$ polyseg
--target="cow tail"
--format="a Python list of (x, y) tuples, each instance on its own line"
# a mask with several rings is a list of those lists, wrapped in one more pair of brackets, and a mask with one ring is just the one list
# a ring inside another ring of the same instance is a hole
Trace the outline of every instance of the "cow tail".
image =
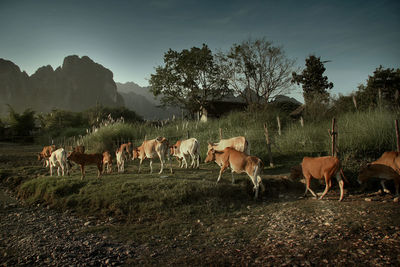
[(245, 139), (245, 143), (244, 146), (245, 144), (244, 151), (247, 155), (250, 155), (250, 143), (246, 140)]
[(342, 168), (340, 168), (340, 173), (343, 178), (345, 182), (349, 184), (349, 182), (345, 176), (343, 172)]

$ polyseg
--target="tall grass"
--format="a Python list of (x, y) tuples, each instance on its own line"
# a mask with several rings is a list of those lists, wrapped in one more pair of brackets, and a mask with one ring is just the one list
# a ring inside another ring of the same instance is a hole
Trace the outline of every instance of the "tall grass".
[[(132, 141), (135, 146), (139, 146), (145, 138), (150, 139), (161, 136), (168, 138), (171, 144), (188, 136), (197, 138), (200, 143), (202, 157), (206, 154), (207, 142), (219, 141), (219, 131), (221, 127), (223, 139), (243, 135), (249, 140), (252, 155), (256, 155), (266, 161), (268, 161), (263, 124), (267, 122), (272, 143), (272, 151), (275, 156), (307, 155), (314, 156), (331, 154), (331, 143), (328, 131), (331, 127), (331, 119), (318, 122), (306, 122), (303, 128), (298, 122), (286, 118), (282, 119), (282, 135), (278, 135), (277, 130), (276, 112), (263, 112), (236, 112), (219, 119), (210, 119), (207, 123), (177, 120), (160, 127), (149, 124), (117, 124), (110, 127), (103, 127), (97, 132), (85, 137), (85, 142), (89, 144), (89, 148), (99, 152), (106, 150), (114, 150), (120, 141)], [(386, 150), (395, 150), (394, 120), (398, 114), (384, 110), (373, 110), (371, 111), (343, 114), (337, 117), (338, 145), (339, 154), (354, 158), (371, 157), (376, 157)]]
[[(338, 143), (339, 154), (357, 158), (361, 158), (367, 156), (378, 156), (383, 152), (389, 150), (394, 150), (396, 145), (394, 126), (394, 121), (396, 114), (389, 111), (381, 110), (375, 110), (363, 112), (341, 114), (337, 119)], [(284, 134), (277, 139), (277, 143), (281, 149), (286, 154), (298, 152), (306, 154), (329, 154), (331, 150), (331, 143), (328, 131), (331, 127), (331, 120), (326, 120), (319, 123), (306, 123), (303, 128), (298, 124), (293, 124), (284, 130)]]

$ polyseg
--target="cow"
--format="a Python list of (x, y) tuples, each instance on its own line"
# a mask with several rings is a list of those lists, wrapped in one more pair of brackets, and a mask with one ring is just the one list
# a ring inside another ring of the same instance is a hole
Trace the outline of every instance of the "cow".
[(80, 165), (81, 171), (81, 178), (82, 180), (85, 176), (85, 165), (96, 164), (98, 169), (98, 178), (101, 176), (103, 167), (103, 155), (98, 153), (92, 154), (85, 154), (74, 151), (66, 158), (69, 160), (73, 161), (78, 164)]
[[(105, 170), (106, 167), (108, 174), (112, 172), (112, 158), (110, 153), (108, 152), (110, 151), (106, 151), (104, 152), (103, 153), (103, 166)], [(103, 171), (104, 174), (104, 170)]]
[(229, 167), (231, 168), (232, 172), (232, 184), (234, 181), (233, 176), (233, 172), (240, 173), (245, 172), (250, 178), (254, 186), (255, 195), (254, 198), (257, 199), (258, 197), (259, 189), (260, 185), (263, 192), (265, 189), (260, 174), (264, 166), (260, 158), (254, 156), (250, 156), (243, 152), (241, 152), (227, 146), (223, 151), (218, 151), (212, 148), (208, 151), (205, 163), (214, 161), (221, 167), (217, 181), (217, 184), (221, 178), (223, 172)]
[[(160, 158), (161, 168), (159, 173), (160, 175), (163, 171), (165, 160), (165, 156), (170, 162), (168, 150), (169, 145), (168, 144), (168, 140), (164, 137), (157, 137), (156, 139), (148, 140), (144, 141), (140, 147), (134, 148), (133, 153), (133, 160), (137, 158), (140, 159), (139, 168), (139, 174), (141, 169), (141, 165), (144, 159), (150, 159), (150, 173), (152, 173), (152, 160), (156, 157)], [(170, 165), (170, 172), (173, 173), (171, 163)]]
[(343, 191), (344, 183), (342, 179), (346, 179), (341, 168), (340, 162), (337, 157), (327, 156), (322, 157), (304, 157), (302, 162), (300, 166), (293, 167), (291, 171), (292, 172), (290, 177), (293, 179), (298, 177), (302, 174), (305, 179), (306, 189), (304, 194), (304, 198), (309, 190), (315, 198), (317, 195), (311, 190), (310, 185), (311, 178), (320, 179), (324, 178), (326, 184), (325, 189), (319, 199), (321, 200), (327, 193), (332, 184), (331, 180), (332, 176), (335, 176), (339, 184), (340, 190), (340, 196), (339, 201), (342, 201), (344, 193)]
[(190, 168), (199, 168), (200, 158), (200, 146), (198, 140), (195, 138), (189, 138), (191, 139), (182, 140), (178, 140), (171, 148), (172, 153), (171, 154), (181, 160), (180, 167), (182, 168), (184, 164), (186, 169), (187, 167), (188, 169), (187, 159), (186, 161), (186, 156), (190, 156), (191, 160)]
[(385, 193), (390, 193), (390, 191), (386, 188), (385, 184), (386, 180), (393, 180), (395, 185), (396, 195), (399, 195), (400, 171), (400, 152), (392, 151), (388, 151), (383, 153), (381, 157), (375, 161), (372, 162), (360, 171), (358, 178), (358, 182), (361, 184), (366, 181), (369, 177), (373, 177), (381, 179), (381, 184)]
[(133, 144), (130, 142), (123, 144), (120, 145), (119, 150), (122, 151), (128, 155), (128, 158), (132, 158), (133, 156)]
[(116, 153), (117, 170), (119, 172), (124, 172), (124, 166), (126, 159), (126, 155), (124, 149), (119, 148), (119, 149), (116, 150), (115, 155)]
[(381, 180), (380, 183), (382, 187), (384, 192), (390, 194), (390, 191), (386, 188), (385, 183), (388, 180), (393, 180), (395, 185), (395, 188), (396, 196), (400, 195), (399, 194), (400, 175), (390, 167), (386, 165), (382, 164), (368, 164), (366, 167), (361, 170), (358, 176), (358, 182), (361, 184), (365, 183), (369, 178), (373, 177), (377, 178)]
[(237, 137), (235, 137), (228, 139), (222, 139), (217, 143), (213, 143), (209, 142), (208, 145), (208, 149), (207, 154), (213, 148), (214, 150), (221, 151), (227, 147), (233, 148), (237, 151), (247, 153), (245, 154), (250, 155), (250, 147), (249, 143), (246, 139), (245, 137), (241, 136)]
[(55, 145), (50, 145), (52, 146), (44, 146), (42, 150), (42, 151), (37, 154), (38, 161), (44, 160), (42, 165), (47, 167), (49, 163), (48, 160), (51, 155), (52, 152), (56, 150)]
[(49, 158), (50, 176), (53, 176), (53, 168), (56, 167), (57, 167), (57, 175), (60, 176), (60, 167), (62, 171), (62, 176), (64, 176), (65, 172), (65, 170), (69, 176), (69, 171), (67, 161), (67, 155), (66, 151), (62, 148), (60, 148), (52, 152)]
[(74, 146), (73, 151), (81, 153), (85, 153), (85, 146), (81, 145), (79, 145), (75, 147)]

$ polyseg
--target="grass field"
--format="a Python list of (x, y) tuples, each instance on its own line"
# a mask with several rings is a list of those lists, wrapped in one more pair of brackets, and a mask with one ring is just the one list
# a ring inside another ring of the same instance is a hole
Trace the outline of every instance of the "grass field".
[[(70, 177), (49, 177), (47, 172), (35, 158), (35, 152), (40, 150), (40, 146), (24, 146), (0, 143), (0, 175), (2, 184), (11, 188), (28, 204), (38, 204), (62, 211), (66, 210), (93, 222), (86, 231), (113, 239), (121, 240), (137, 248), (137, 252), (127, 263), (134, 265), (176, 264), (181, 265), (245, 265), (250, 264), (273, 265), (291, 264), (302, 265), (320, 265), (329, 263), (333, 265), (365, 264), (380, 265), (399, 265), (400, 210), (397, 202), (393, 203), (391, 195), (356, 193), (357, 188), (347, 188), (344, 202), (338, 203), (339, 193), (335, 182), (325, 201), (319, 201), (311, 198), (299, 199), (304, 191), (303, 184), (285, 179), (291, 165), (300, 162), (298, 157), (286, 158), (278, 161), (277, 168), (264, 168), (263, 181), (267, 189), (257, 201), (253, 200), (252, 187), (246, 175), (235, 175), (236, 183), (232, 185), (230, 172), (225, 173), (220, 183), (215, 184), (219, 169), (216, 164), (201, 164), (199, 170), (177, 169), (177, 162), (173, 163), (174, 175), (167, 171), (158, 176), (159, 164), (154, 164), (154, 174), (150, 174), (147, 161), (142, 174), (137, 174), (138, 162), (129, 162), (125, 174), (113, 174), (97, 179), (95, 166), (88, 167), (86, 179), (81, 180), (79, 170), (75, 167)], [(312, 187), (320, 193), (324, 186), (314, 183)], [(373, 201), (363, 201), (367, 197)]]

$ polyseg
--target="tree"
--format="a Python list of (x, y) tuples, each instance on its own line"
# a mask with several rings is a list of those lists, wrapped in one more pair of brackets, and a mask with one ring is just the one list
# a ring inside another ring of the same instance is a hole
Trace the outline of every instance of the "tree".
[(161, 95), (160, 101), (162, 106), (177, 106), (188, 111), (193, 116), (198, 112), (200, 112), (207, 102), (221, 98), (229, 92), (227, 82), (221, 78), (219, 66), (216, 65), (211, 51), (207, 45), (203, 44), (202, 48), (193, 47), (189, 50), (185, 49), (180, 52), (175, 51), (171, 49), (164, 55), (164, 61), (165, 65), (156, 67), (156, 73), (152, 74), (149, 82), (151, 86), (150, 91), (156, 96)]
[(327, 76), (322, 76), (326, 69), (318, 56), (310, 55), (306, 60), (306, 67), (301, 74), (292, 73), (292, 82), (302, 86), (303, 90), (303, 95), (306, 105), (310, 105), (315, 100), (321, 101), (327, 103), (329, 99), (329, 92), (326, 90), (333, 88), (333, 83), (328, 81)]
[(22, 140), (30, 140), (32, 135), (32, 132), (35, 128), (35, 112), (30, 109), (26, 109), (22, 114), (17, 113), (10, 105), (8, 105), (9, 111), (9, 118), (8, 120), (10, 127), (12, 135)]
[(398, 108), (400, 105), (400, 69), (385, 69), (381, 66), (375, 70), (372, 76), (368, 76), (367, 84), (365, 85), (361, 84), (358, 88), (358, 90), (356, 93), (356, 98), (359, 103), (361, 109), (364, 109), (372, 107), (382, 106), (392, 108)]
[(279, 94), (287, 93), (291, 88), (291, 74), (294, 67), (295, 61), (287, 58), (282, 47), (274, 46), (264, 38), (261, 39), (244, 41), (240, 44), (234, 44), (226, 54), (220, 53), (218, 57), (226, 78), (233, 90), (244, 98), (248, 104), (259, 103), (267, 103), (273, 97)]

